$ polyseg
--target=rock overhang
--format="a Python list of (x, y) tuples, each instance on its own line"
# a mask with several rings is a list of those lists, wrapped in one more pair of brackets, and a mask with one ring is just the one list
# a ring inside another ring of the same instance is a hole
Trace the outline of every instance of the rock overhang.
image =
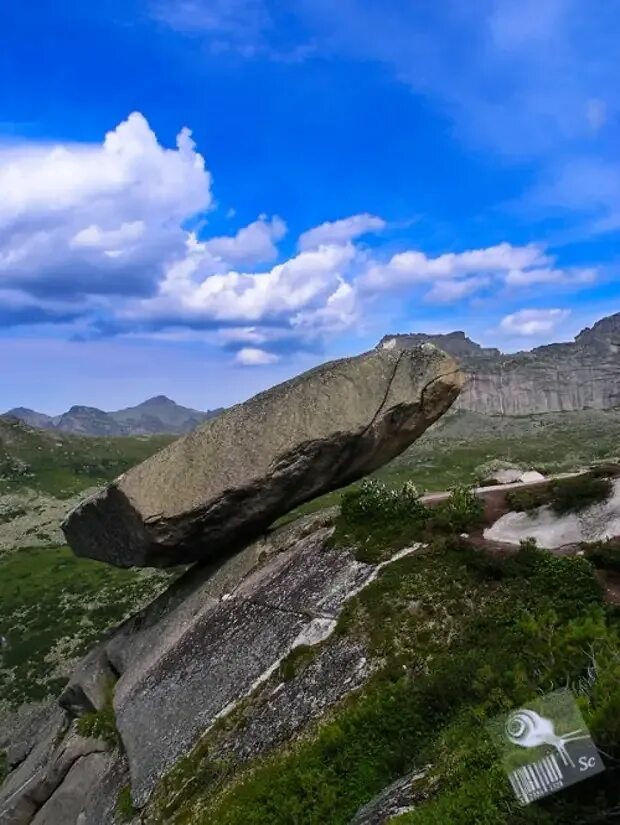
[(62, 523), (64, 534), (75, 553), (122, 566), (169, 566), (232, 555), (258, 537), (276, 519), (306, 501), (350, 483), (375, 470), (402, 452), (452, 405), (465, 380), (454, 360), (433, 345), (425, 344), (415, 349), (374, 351), (324, 364), (235, 406), (160, 451), (78, 505)]

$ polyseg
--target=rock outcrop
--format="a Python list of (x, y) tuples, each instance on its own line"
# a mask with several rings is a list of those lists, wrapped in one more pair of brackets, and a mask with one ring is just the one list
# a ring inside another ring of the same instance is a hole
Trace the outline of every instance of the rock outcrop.
[(358, 811), (350, 825), (384, 825), (394, 818), (414, 809), (416, 801), (416, 783), (425, 778), (427, 772), (423, 770), (412, 773), (397, 780), (389, 786), (378, 796)]
[[(141, 809), (149, 800), (158, 782), (215, 724), (251, 695), (253, 707), (241, 729), (220, 737), (211, 757), (237, 765), (267, 753), (299, 734), (310, 723), (367, 682), (377, 668), (361, 641), (333, 635), (344, 604), (375, 580), (382, 568), (419, 549), (417, 545), (403, 549), (388, 561), (373, 565), (357, 561), (350, 551), (329, 547), (335, 508), (289, 524), (219, 565), (194, 567), (148, 607), (122, 625), (85, 658), (60, 698), (60, 704), (46, 711), (36, 742), (15, 754), (9, 775), (0, 792), (0, 821), (6, 825), (112, 825), (118, 793), (130, 785), (134, 805)], [(100, 741), (79, 736), (72, 718), (101, 707), (111, 675), (115, 679), (114, 712), (123, 752), (111, 753)], [(280, 669), (291, 652), (320, 646), (308, 667), (284, 676)]]
[(530, 351), (507, 355), (494, 348), (484, 348), (467, 338), (462, 331), (445, 334), (399, 334), (385, 336), (377, 347), (392, 350), (415, 347), (425, 342), (434, 343), (453, 356), (469, 376), (469, 380), (456, 405), (457, 408), (493, 415), (516, 415), (590, 409), (609, 409), (620, 407), (620, 313), (602, 319), (579, 334), (573, 343), (561, 343), (538, 347)]
[(67, 518), (61, 527), (75, 553), (121, 566), (167, 566), (231, 555), (261, 534), (273, 521), (303, 502), (359, 479), (401, 453), (453, 404), (464, 380), (453, 359), (430, 344), (404, 351), (376, 350), (361, 356), (327, 363), (233, 407), (124, 474), (103, 491), (85, 500)]
[(548, 506), (542, 506), (531, 512), (509, 512), (505, 514), (484, 531), (484, 537), (488, 540), (518, 545), (520, 541), (530, 538), (536, 539), (539, 546), (550, 549), (587, 542), (602, 541), (620, 536), (620, 480), (616, 479), (613, 483), (613, 490), (608, 500), (590, 505), (578, 512), (557, 514)]

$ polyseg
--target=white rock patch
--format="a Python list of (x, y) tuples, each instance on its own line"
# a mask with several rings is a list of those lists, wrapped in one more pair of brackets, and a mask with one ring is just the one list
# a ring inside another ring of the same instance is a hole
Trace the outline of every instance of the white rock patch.
[(612, 496), (605, 502), (593, 505), (576, 514), (557, 515), (547, 506), (539, 508), (532, 514), (517, 512), (512, 512), (505, 515), (484, 531), (484, 537), (489, 540), (517, 544), (522, 540), (531, 537), (535, 539), (541, 547), (556, 548), (566, 544), (602, 540), (620, 535), (620, 480), (615, 480)]

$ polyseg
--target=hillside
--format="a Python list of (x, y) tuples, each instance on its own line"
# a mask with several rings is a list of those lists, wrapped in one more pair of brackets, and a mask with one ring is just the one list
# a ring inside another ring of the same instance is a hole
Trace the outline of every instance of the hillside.
[(32, 428), (16, 418), (0, 417), (0, 495), (28, 488), (60, 498), (67, 498), (85, 489), (111, 480), (131, 466), (143, 460), (172, 440), (172, 436), (135, 437), (129, 438), (107, 437), (86, 438), (61, 432)]
[(170, 574), (153, 571), (122, 571), (104, 567), (89, 560), (78, 560), (65, 545), (59, 524), (68, 510), (77, 503), (82, 494), (110, 480), (171, 442), (171, 436), (119, 438), (81, 437), (60, 432), (31, 428), (18, 419), (0, 417), (0, 635), (9, 638), (9, 649), (0, 651), (0, 723), (9, 710), (26, 701), (43, 699), (64, 684), (76, 659), (109, 628), (153, 598), (170, 581)]
[(23, 407), (12, 408), (4, 416), (17, 418), (32, 427), (92, 436), (120, 436), (170, 434), (181, 434), (190, 431), (200, 424), (218, 414), (221, 410), (209, 410), (204, 412), (181, 406), (165, 396), (161, 395), (149, 399), (135, 406), (108, 412), (89, 406), (75, 405), (63, 414), (54, 417)]
[(620, 312), (600, 320), (591, 327), (582, 330), (573, 342), (552, 344), (531, 350), (507, 355), (494, 348), (484, 348), (472, 341), (461, 331), (444, 334), (407, 333), (384, 336), (377, 345), (382, 348), (411, 348), (427, 341), (432, 342), (453, 356), (470, 376), (469, 384), (457, 403), (458, 408), (486, 414), (517, 415), (592, 409), (604, 410), (620, 407)]

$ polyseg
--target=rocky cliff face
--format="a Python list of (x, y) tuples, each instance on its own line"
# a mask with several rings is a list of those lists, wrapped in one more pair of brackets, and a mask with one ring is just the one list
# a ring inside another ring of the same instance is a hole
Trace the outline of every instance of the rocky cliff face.
[[(251, 696), (254, 710), (239, 730), (222, 728), (210, 756), (238, 767), (276, 750), (369, 681), (380, 663), (370, 658), (363, 641), (334, 634), (344, 605), (370, 585), (387, 565), (417, 551), (417, 544), (404, 549), (388, 562), (373, 565), (357, 561), (352, 552), (328, 547), (335, 512), (331, 511), (295, 523), (254, 544), (218, 567), (195, 567), (151, 605), (124, 624), (82, 661), (58, 702), (14, 734), (8, 753), (9, 776), (0, 790), (0, 821), (5, 825), (115, 825), (125, 820), (118, 813), (118, 798), (123, 789), (131, 788), (131, 807), (142, 809), (141, 820), (167, 822), (168, 795), (160, 783), (206, 734)], [(114, 683), (114, 714), (122, 748), (116, 751), (96, 734), (86, 735), (77, 720), (85, 714), (106, 713), (107, 689)], [(298, 652), (312, 659), (308, 667), (288, 670), (282, 664), (295, 661)], [(317, 647), (316, 657), (306, 652)]]
[(484, 348), (467, 338), (462, 331), (445, 335), (401, 334), (385, 336), (379, 344), (380, 348), (410, 348), (428, 340), (452, 355), (468, 374), (469, 380), (456, 406), (462, 409), (488, 414), (515, 415), (590, 409), (610, 409), (620, 406), (620, 313), (599, 320), (592, 328), (585, 328), (572, 343), (553, 344), (536, 348), (531, 351), (506, 355), (496, 349)]

